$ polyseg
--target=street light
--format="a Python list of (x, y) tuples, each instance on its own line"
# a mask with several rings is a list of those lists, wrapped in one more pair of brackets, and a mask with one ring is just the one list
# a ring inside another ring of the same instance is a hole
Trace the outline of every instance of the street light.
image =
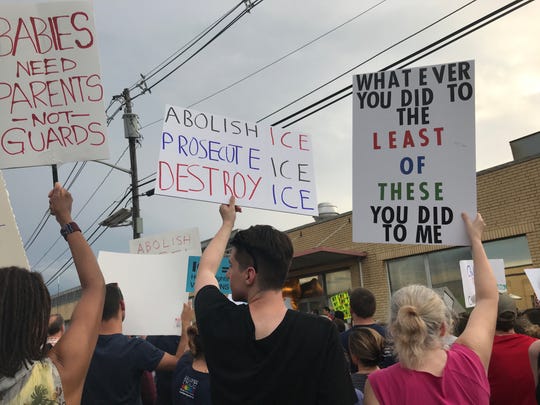
[(128, 219), (132, 217), (132, 209), (122, 208), (112, 214), (104, 220), (98, 224), (107, 227), (116, 227), (127, 226), (131, 225), (131, 222), (124, 222)]

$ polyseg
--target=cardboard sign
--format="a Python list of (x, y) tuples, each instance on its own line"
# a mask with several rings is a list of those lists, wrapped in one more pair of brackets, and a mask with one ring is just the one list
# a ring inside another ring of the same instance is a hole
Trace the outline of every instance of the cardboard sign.
[(350, 298), (348, 292), (343, 292), (334, 295), (330, 297), (333, 309), (343, 311), (345, 319), (351, 319), (350, 308)]
[(471, 216), (476, 214), (475, 122), (474, 81), (474, 61), (468, 61), (433, 66), (356, 75), (353, 82), (353, 242), (468, 245), (469, 241), (460, 214), (465, 211)]
[[(473, 260), (460, 260), (459, 262), (462, 281), (465, 301), (465, 305), (467, 308), (474, 307), (476, 302), (476, 298), (474, 280), (474, 264)], [(501, 293), (507, 293), (507, 286), (505, 274), (504, 259), (488, 259), (497, 282), (498, 291)]]
[[(230, 282), (226, 275), (226, 274), (230, 267), (230, 263), (228, 258), (224, 257), (221, 262), (218, 270), (216, 274), (216, 278), (218, 282), (220, 291), (224, 294), (231, 294)], [(186, 284), (186, 292), (194, 292), (195, 280), (196, 280), (197, 272), (201, 257), (199, 256), (189, 256), (188, 266), (188, 270)]]
[(198, 228), (191, 228), (186, 230), (182, 231), (164, 233), (130, 240), (129, 245), (130, 249), (130, 253), (139, 254), (158, 254), (182, 252), (189, 254), (200, 255), (201, 251), (199, 232)]
[(38, 4), (0, 5), (0, 168), (34, 166), (84, 160), (105, 159), (109, 157), (106, 139), (106, 119), (103, 101), (104, 91), (101, 80), (96, 36), (91, 2), (51, 2)]
[(538, 268), (534, 268), (530, 269), (525, 269), (525, 274), (526, 274), (533, 289), (537, 299), (539, 299), (540, 297), (540, 269)]
[(1, 170), (0, 172), (0, 267), (16, 266), (29, 269), (29, 265), (12, 209), (10, 202), (9, 197)]
[(313, 216), (319, 214), (315, 186), (311, 137), (306, 134), (195, 111), (168, 105), (165, 112), (156, 181), (156, 194), (227, 204), (231, 195), (235, 196), (237, 205)]
[(181, 328), (180, 317), (184, 303), (188, 302), (189, 294), (184, 289), (187, 271), (188, 256), (182, 252), (158, 255), (131, 254), (100, 251), (97, 259), (105, 279), (106, 283), (117, 282), (122, 291), (126, 307), (126, 317), (123, 323), (123, 333), (127, 335), (181, 335)]

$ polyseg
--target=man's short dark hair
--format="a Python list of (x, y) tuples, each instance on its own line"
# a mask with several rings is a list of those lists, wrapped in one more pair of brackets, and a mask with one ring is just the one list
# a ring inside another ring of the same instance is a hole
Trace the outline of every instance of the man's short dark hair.
[(64, 324), (64, 318), (59, 314), (55, 314), (51, 315), (52, 320), (49, 321), (48, 330), (48, 334), (49, 336), (54, 335), (61, 331)]
[(288, 235), (268, 225), (256, 225), (236, 233), (231, 242), (231, 245), (236, 248), (236, 253), (235, 258), (243, 269), (253, 265), (257, 273), (258, 285), (263, 290), (274, 290), (281, 289), (287, 276), (292, 261), (293, 251), (293, 247)]
[(117, 283), (110, 283), (106, 285), (106, 292), (105, 299), (102, 316), (103, 321), (109, 320), (116, 316), (120, 307), (120, 302), (123, 301), (123, 296), (121, 291)]
[(371, 291), (362, 287), (360, 287), (353, 290), (350, 294), (350, 305), (351, 311), (355, 313), (358, 317), (363, 318), (369, 318), (373, 316), (375, 312), (376, 308), (376, 301), (375, 297)]

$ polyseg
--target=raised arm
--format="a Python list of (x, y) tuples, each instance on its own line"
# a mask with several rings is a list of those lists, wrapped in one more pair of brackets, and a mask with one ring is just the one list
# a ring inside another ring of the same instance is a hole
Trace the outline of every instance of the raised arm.
[(194, 290), (196, 295), (200, 289), (207, 285), (214, 285), (218, 287), (218, 282), (215, 276), (221, 262), (235, 222), (236, 216), (236, 212), (241, 212), (240, 208), (235, 206), (235, 199), (232, 195), (228, 204), (221, 204), (219, 210), (222, 219), (222, 225), (214, 237), (204, 251), (202, 255), (197, 273)]
[[(67, 234), (67, 240), (79, 278), (82, 289), (82, 295), (74, 310), (71, 318), (70, 327), (48, 354), (58, 369), (62, 382), (66, 403), (80, 403), (84, 382), (90, 361), (96, 344), (101, 320), (105, 294), (105, 283), (96, 259), (89, 245), (80, 231), (76, 231)], [(71, 194), (57, 182), (49, 195), (49, 201), (51, 212), (56, 218), (62, 228), (73, 222), (71, 215), (72, 199)]]
[(462, 214), (471, 244), (474, 267), (474, 281), (476, 293), (476, 305), (470, 315), (467, 325), (465, 329), (456, 342), (464, 345), (472, 349), (480, 358), (487, 372), (491, 355), (496, 323), (498, 298), (497, 283), (482, 244), (481, 237), (485, 224), (480, 214), (477, 215), (474, 221), (471, 221), (467, 214)]

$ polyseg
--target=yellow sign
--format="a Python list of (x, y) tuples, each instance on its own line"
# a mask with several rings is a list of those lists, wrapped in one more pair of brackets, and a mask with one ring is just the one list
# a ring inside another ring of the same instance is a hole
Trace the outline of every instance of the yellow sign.
[(345, 319), (349, 319), (351, 318), (350, 311), (350, 300), (349, 296), (347, 292), (343, 292), (337, 294), (330, 297), (334, 311), (339, 310), (343, 312), (344, 314)]

